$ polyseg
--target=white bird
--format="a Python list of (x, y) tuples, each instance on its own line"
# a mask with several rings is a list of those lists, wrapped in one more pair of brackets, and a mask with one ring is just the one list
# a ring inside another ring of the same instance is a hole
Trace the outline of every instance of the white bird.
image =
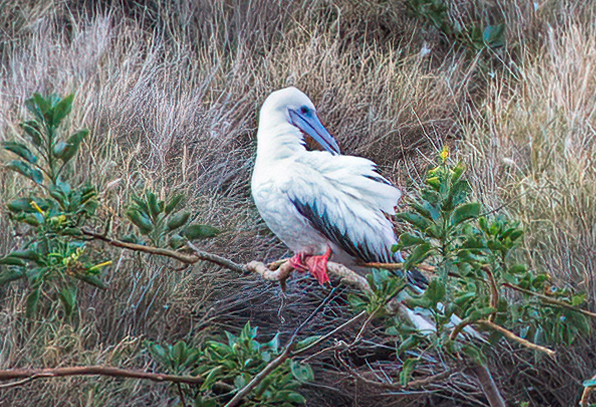
[[(402, 195), (401, 191), (376, 172), (376, 164), (365, 158), (342, 155), (337, 143), (317, 117), (315, 106), (305, 94), (293, 86), (272, 93), (265, 101), (260, 111), (257, 154), (251, 185), (253, 198), (262, 217), (270, 229), (296, 254), (291, 261), (294, 268), (307, 269), (323, 284), (329, 281), (326, 270), (327, 262), (332, 254), (333, 260), (355, 269), (359, 264), (369, 262), (403, 262), (401, 254), (392, 252), (391, 247), (398, 242), (388, 216), (395, 214), (395, 207)], [(308, 136), (321, 145), (324, 151), (309, 151), (306, 146)]]

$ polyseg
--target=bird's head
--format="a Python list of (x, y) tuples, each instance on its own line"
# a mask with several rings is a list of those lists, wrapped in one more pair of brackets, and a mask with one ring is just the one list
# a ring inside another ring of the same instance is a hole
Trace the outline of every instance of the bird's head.
[(270, 140), (261, 140), (264, 138), (275, 137), (276, 131), (280, 126), (285, 127), (291, 125), (301, 131), (293, 133), (301, 137), (300, 142), (303, 146), (307, 144), (306, 136), (311, 138), (324, 149), (334, 155), (340, 154), (340, 149), (336, 141), (322, 124), (317, 116), (315, 107), (311, 100), (302, 92), (293, 86), (273, 92), (269, 95), (265, 101), (260, 111), (259, 128), (259, 143), (264, 142), (268, 142)]

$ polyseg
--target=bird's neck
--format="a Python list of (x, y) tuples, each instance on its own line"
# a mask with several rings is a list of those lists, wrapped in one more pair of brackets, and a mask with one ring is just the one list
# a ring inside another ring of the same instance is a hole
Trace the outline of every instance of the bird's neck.
[(287, 158), (301, 152), (305, 151), (305, 147), (302, 143), (303, 137), (302, 133), (295, 127), (287, 123), (273, 127), (259, 128), (258, 133), (257, 161), (276, 160)]

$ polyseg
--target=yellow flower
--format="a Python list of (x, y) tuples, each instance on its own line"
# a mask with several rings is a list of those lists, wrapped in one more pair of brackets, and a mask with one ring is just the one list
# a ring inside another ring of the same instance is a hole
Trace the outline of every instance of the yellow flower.
[(447, 145), (446, 144), (443, 148), (443, 149), (440, 154), (440, 158), (442, 159), (444, 165), (445, 163), (446, 165), (447, 160), (449, 156), (449, 149)]
[(43, 211), (35, 201), (31, 200), (30, 205), (41, 214), (43, 215), (44, 213)]

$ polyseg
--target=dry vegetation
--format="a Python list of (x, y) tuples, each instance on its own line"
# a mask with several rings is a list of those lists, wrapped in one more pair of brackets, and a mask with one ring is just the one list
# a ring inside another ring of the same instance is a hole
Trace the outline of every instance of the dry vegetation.
[[(451, 2), (451, 17), (464, 21), (473, 17), (506, 23), (507, 47), (474, 55), (447, 42), (437, 30), (407, 14), (405, 1), (155, 0), (146, 2), (66, 0), (19, 1), (1, 0), (0, 5), (0, 139), (13, 139), (18, 121), (26, 115), (22, 102), (35, 91), (65, 93), (77, 91), (69, 126), (73, 129), (87, 127), (92, 131), (75, 168), (80, 180), (90, 177), (102, 188), (112, 186), (103, 195), (102, 211), (113, 216), (113, 235), (128, 233), (122, 218), (130, 193), (150, 187), (161, 192), (183, 191), (199, 221), (219, 227), (224, 233), (203, 248), (238, 261), (274, 260), (288, 253), (260, 220), (249, 194), (249, 180), (254, 156), (257, 111), (268, 92), (292, 84), (308, 93), (346, 153), (365, 156), (378, 162), (386, 174), (405, 187), (415, 187), (425, 166), (446, 141), (468, 165), (477, 196), (486, 206), (521, 219), (526, 227), (525, 255), (532, 266), (550, 271), (562, 285), (569, 284), (586, 290), (594, 308), (596, 260), (596, 34), (592, 3), (557, 0), (535, 2), (500, 0), (473, 7), (457, 1)], [(103, 293), (86, 287), (75, 324), (62, 324), (52, 317), (32, 322), (22, 318), (25, 295), (16, 285), (0, 290), (0, 369), (98, 364), (154, 369), (148, 357), (139, 351), (143, 339), (173, 342), (182, 338), (195, 343), (222, 329), (237, 331), (250, 318), (265, 338), (277, 332), (288, 333), (327, 295), (308, 278), (293, 280), (285, 297), (277, 286), (204, 264), (180, 271), (172, 263), (97, 246), (115, 260), (106, 277), (111, 287)], [(576, 404), (582, 389), (580, 381), (593, 375), (596, 361), (588, 343), (564, 350), (558, 362), (536, 359), (526, 351), (501, 348), (491, 363), (494, 375), (512, 405), (561, 406)], [(27, 406), (37, 405), (118, 406), (170, 405), (172, 397), (166, 385), (101, 378), (63, 378), (0, 391), (0, 405)], [(388, 394), (387, 390), (356, 384), (328, 359), (313, 360), (319, 383), (306, 388), (309, 405), (484, 405), (483, 397), (462, 371), (430, 394)], [(0, 195), (3, 201), (32, 186), (5, 170), (0, 173)], [(350, 315), (341, 297), (335, 305), (312, 323), (314, 332)], [(19, 244), (5, 216), (0, 217), (0, 254)]]

